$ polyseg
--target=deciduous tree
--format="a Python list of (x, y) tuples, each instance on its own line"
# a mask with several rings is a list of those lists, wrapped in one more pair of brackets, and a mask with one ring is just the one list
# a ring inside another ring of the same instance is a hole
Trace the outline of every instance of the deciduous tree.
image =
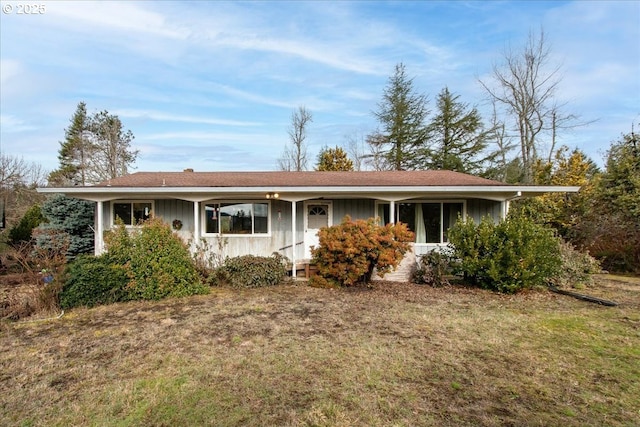
[(110, 114), (106, 111), (97, 112), (92, 118), (91, 123), (91, 130), (94, 140), (92, 157), (89, 162), (90, 167), (88, 174), (91, 182), (100, 182), (128, 174), (131, 167), (135, 162), (139, 151), (132, 148), (131, 144), (134, 138), (133, 133), (129, 130), (124, 130), (121, 120), (115, 115)]
[[(492, 82), (479, 80), (492, 100), (503, 107), (519, 137), (520, 155), (524, 172), (523, 180), (527, 183), (533, 183), (533, 170), (537, 159), (541, 158), (550, 160), (554, 151), (555, 137), (557, 130), (566, 127), (572, 127), (570, 123), (575, 116), (561, 113), (563, 105), (557, 103), (556, 94), (560, 81), (560, 67), (551, 63), (551, 49), (542, 29), (537, 36), (531, 31), (525, 46), (520, 50), (507, 49), (504, 54), (503, 63), (493, 65)], [(548, 155), (542, 155), (545, 134), (547, 135)]]
[(291, 144), (286, 146), (282, 156), (278, 161), (278, 166), (280, 170), (287, 171), (303, 171), (307, 169), (308, 158), (307, 155), (307, 148), (305, 142), (307, 135), (307, 127), (313, 120), (312, 113), (303, 106), (301, 106), (291, 114), (291, 125), (288, 131)]
[(36, 188), (45, 185), (47, 175), (42, 166), (36, 163), (25, 161), (22, 157), (18, 157), (6, 154), (0, 154), (0, 215), (2, 215), (2, 228), (10, 228), (15, 225), (31, 206), (38, 204), (45, 198), (36, 192)]

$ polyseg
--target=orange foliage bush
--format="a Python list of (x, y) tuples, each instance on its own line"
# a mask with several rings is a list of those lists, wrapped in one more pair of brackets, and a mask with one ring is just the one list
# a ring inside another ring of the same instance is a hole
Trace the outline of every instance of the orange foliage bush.
[(380, 276), (396, 268), (414, 240), (414, 235), (405, 224), (400, 223), (381, 226), (373, 219), (352, 221), (350, 217), (346, 216), (341, 224), (323, 228), (318, 232), (319, 246), (312, 249), (313, 260), (317, 267), (318, 275), (311, 278), (311, 285), (323, 287), (340, 286), (353, 286), (357, 282), (369, 282), (375, 268)]

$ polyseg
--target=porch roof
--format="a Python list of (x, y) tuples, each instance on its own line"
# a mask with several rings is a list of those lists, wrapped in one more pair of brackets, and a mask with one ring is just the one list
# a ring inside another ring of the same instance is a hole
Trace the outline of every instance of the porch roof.
[(187, 200), (204, 200), (213, 194), (224, 196), (263, 197), (266, 192), (278, 193), (283, 200), (300, 200), (313, 197), (380, 197), (387, 200), (424, 195), (445, 197), (483, 197), (500, 200), (523, 196), (533, 196), (551, 192), (577, 192), (579, 187), (538, 186), (512, 185), (462, 173), (444, 170), (412, 171), (289, 172), (277, 171), (255, 172), (196, 172), (186, 170), (182, 172), (138, 172), (102, 182), (92, 186), (80, 186), (60, 188), (41, 188), (37, 190), (44, 193), (63, 193), (69, 196), (98, 201), (127, 197), (160, 197), (183, 198)]

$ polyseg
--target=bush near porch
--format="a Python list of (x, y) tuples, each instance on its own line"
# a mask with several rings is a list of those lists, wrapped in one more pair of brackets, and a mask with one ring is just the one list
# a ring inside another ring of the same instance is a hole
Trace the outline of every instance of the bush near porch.
[(82, 257), (69, 265), (68, 278), (61, 293), (61, 306), (65, 308), (77, 306), (91, 306), (121, 301), (138, 300), (158, 300), (168, 297), (179, 297), (207, 293), (210, 289), (203, 284), (187, 247), (177, 235), (173, 233), (169, 225), (159, 219), (155, 218), (144, 222), (140, 230), (128, 231), (122, 223), (104, 237), (108, 252), (98, 257)]
[(452, 257), (457, 261), (457, 270), (464, 275), (465, 281), (482, 288), (507, 293), (513, 293), (521, 290), (545, 285), (561, 271), (562, 261), (560, 254), (559, 240), (552, 229), (538, 224), (526, 217), (519, 215), (514, 215), (496, 224), (490, 218), (484, 218), (477, 224), (471, 219), (458, 221), (449, 231), (449, 239), (453, 249)]
[(319, 246), (312, 249), (313, 261), (316, 265), (318, 274), (310, 279), (310, 285), (320, 287), (327, 287), (352, 286), (359, 282), (370, 282), (375, 267), (378, 274), (382, 277), (398, 265), (414, 240), (414, 235), (408, 228), (406, 224), (401, 223), (379, 226), (374, 219), (352, 221), (350, 217), (346, 215), (341, 224), (321, 229), (318, 234)]

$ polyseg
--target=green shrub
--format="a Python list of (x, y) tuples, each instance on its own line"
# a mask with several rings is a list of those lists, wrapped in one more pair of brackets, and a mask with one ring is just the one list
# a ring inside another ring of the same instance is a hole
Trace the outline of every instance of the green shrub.
[(42, 223), (47, 221), (41, 211), (40, 206), (34, 205), (24, 214), (19, 223), (10, 229), (8, 237), (9, 237), (9, 241), (13, 246), (18, 245), (23, 242), (28, 242), (32, 240), (32, 230)]
[(449, 231), (449, 238), (454, 248), (454, 257), (460, 261), (460, 272), (464, 273), (465, 280), (476, 286), (507, 293), (512, 293), (520, 290), (544, 285), (559, 272), (561, 265), (559, 243), (552, 230), (537, 224), (523, 216), (511, 216), (495, 225), (489, 218), (484, 218), (477, 226), (472, 220), (458, 221)]
[(122, 301), (127, 299), (127, 292), (126, 287), (129, 280), (125, 267), (114, 262), (108, 254), (97, 257), (86, 255), (81, 255), (68, 265), (66, 275), (67, 279), (60, 295), (60, 304), (62, 308), (68, 308), (80, 306), (86, 306), (90, 307)]
[(436, 287), (444, 286), (450, 283), (445, 276), (453, 274), (453, 269), (452, 260), (450, 254), (437, 250), (433, 250), (420, 256), (418, 260), (417, 267), (412, 276), (412, 282), (418, 284), (424, 284)]
[(267, 257), (250, 255), (246, 255), (227, 259), (222, 267), (220, 268), (219, 277), (222, 276), (222, 281), (226, 282), (229, 286), (237, 288), (256, 288), (277, 285), (283, 282), (287, 274), (286, 263), (285, 265), (286, 258), (275, 252), (271, 257)]
[(592, 283), (592, 275), (602, 271), (600, 264), (597, 260), (586, 253), (576, 250), (572, 244), (560, 240), (559, 244), (562, 266), (560, 272), (552, 280), (553, 284), (560, 287), (570, 287), (579, 288)]
[(352, 286), (358, 282), (369, 282), (375, 268), (381, 277), (399, 264), (414, 238), (413, 234), (406, 225), (401, 223), (382, 226), (378, 225), (374, 219), (352, 221), (350, 217), (346, 216), (341, 224), (323, 228), (318, 232), (319, 246), (312, 249), (313, 260), (318, 269), (318, 275), (311, 278), (310, 282), (312, 286), (328, 287), (335, 286)]
[(125, 267), (129, 280), (127, 286), (128, 299), (135, 300), (157, 300), (167, 297), (177, 297), (207, 293), (209, 288), (202, 284), (201, 279), (195, 267), (194, 262), (187, 247), (179, 237), (172, 232), (171, 228), (160, 219), (154, 218), (144, 222), (140, 229), (128, 230), (121, 224), (106, 234), (105, 241), (110, 257), (117, 263)]

